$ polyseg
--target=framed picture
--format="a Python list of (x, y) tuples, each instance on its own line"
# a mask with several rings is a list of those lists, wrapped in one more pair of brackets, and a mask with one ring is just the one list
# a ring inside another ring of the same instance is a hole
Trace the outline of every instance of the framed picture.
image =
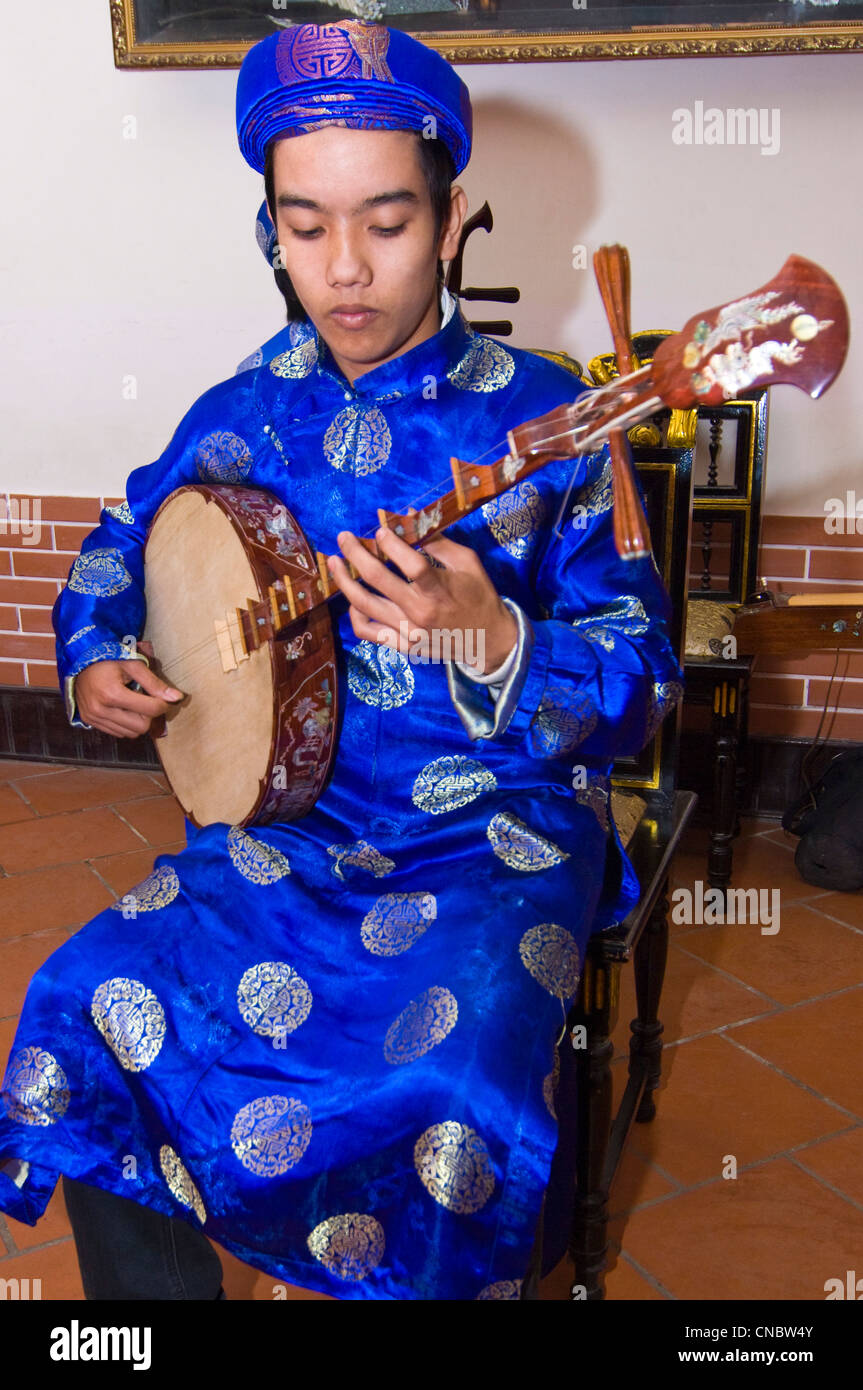
[(249, 45), (284, 26), (332, 22), (341, 17), (373, 19), (416, 35), (456, 63), (519, 61), (544, 61), (863, 51), (863, 4), (845, 0), (775, 0), (771, 3), (753, 3), (749, 0), (715, 0), (711, 3), (648, 4), (635, 0), (343, 0), (342, 5), (314, 0), (110, 0), (116, 66), (121, 67), (238, 67)]

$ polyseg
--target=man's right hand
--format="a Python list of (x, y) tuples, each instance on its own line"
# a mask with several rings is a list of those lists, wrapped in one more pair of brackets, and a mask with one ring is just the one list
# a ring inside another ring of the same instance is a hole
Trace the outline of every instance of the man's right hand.
[[(117, 737), (139, 737), (149, 730), (152, 720), (162, 715), (185, 697), (183, 693), (168, 685), (141, 660), (101, 661), (88, 666), (76, 676), (74, 690), (78, 714), (86, 724)], [(130, 689), (131, 682), (137, 682), (142, 688), (141, 693)]]

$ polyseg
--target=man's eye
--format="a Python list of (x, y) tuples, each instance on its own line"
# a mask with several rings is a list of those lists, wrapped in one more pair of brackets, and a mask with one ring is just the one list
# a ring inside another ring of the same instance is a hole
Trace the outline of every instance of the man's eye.
[(312, 239), (318, 236), (322, 229), (320, 228), (315, 228), (307, 230), (303, 230), (295, 228), (291, 228), (292, 236), (302, 239)]
[(387, 237), (396, 236), (404, 230), (406, 223), (402, 223), (394, 227), (386, 227), (374, 226), (370, 229), (379, 235)]

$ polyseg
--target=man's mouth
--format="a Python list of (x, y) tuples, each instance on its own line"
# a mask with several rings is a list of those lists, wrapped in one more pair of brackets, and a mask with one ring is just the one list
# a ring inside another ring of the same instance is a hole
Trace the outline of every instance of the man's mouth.
[(341, 326), (348, 329), (363, 329), (377, 316), (377, 310), (358, 305), (341, 305), (330, 311), (330, 318), (335, 320)]

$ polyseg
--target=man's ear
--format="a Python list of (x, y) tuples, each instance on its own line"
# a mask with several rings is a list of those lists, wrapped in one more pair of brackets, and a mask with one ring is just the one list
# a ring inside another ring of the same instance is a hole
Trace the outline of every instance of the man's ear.
[(445, 220), (438, 249), (438, 259), (444, 261), (451, 261), (457, 254), (463, 225), (466, 217), (468, 204), (466, 195), (461, 185), (452, 185), (449, 217)]

